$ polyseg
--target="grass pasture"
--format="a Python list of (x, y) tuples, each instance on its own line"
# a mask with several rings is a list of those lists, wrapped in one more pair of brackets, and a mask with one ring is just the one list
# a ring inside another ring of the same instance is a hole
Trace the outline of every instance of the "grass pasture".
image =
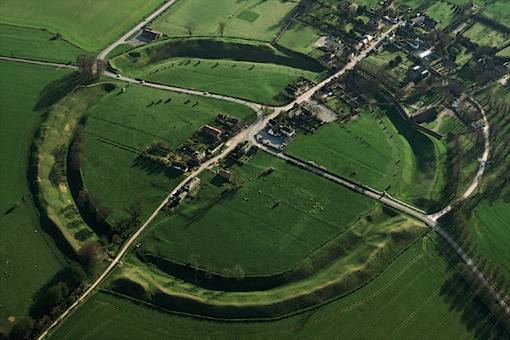
[(313, 134), (301, 134), (287, 146), (286, 152), (303, 159), (310, 160), (336, 173), (341, 174), (354, 180), (384, 190), (393, 180), (392, 175), (395, 170), (395, 163), (397, 159), (395, 140), (390, 140), (375, 119), (371, 117), (369, 112), (363, 112), (359, 119), (344, 124), (332, 123), (325, 126)]
[(0, 55), (11, 57), (23, 58), (67, 63), (76, 61), (77, 56), (85, 53), (82, 49), (61, 38), (56, 38), (55, 34), (53, 34), (45, 30), (10, 25), (0, 24)]
[(381, 109), (374, 112), (364, 111), (358, 119), (344, 124), (330, 123), (313, 134), (307, 135), (299, 135), (286, 147), (286, 152), (303, 159), (312, 161), (338, 174), (383, 191), (389, 187), (388, 192), (405, 201), (415, 204), (423, 209), (435, 209), (437, 204), (442, 201), (442, 190), (444, 186), (444, 159), (443, 155), (446, 151), (441, 143), (434, 141), (413, 129), (394, 111)]
[(254, 112), (247, 108), (236, 104), (206, 98), (202, 98), (130, 85), (123, 94), (118, 88), (100, 101), (90, 110), (84, 131), (83, 154), (84, 159), (82, 173), (85, 185), (99, 205), (113, 210), (109, 218), (110, 223), (115, 224), (125, 217), (127, 209), (135, 202), (142, 204), (144, 216), (156, 208), (170, 189), (177, 183), (178, 179), (166, 176), (163, 169), (138, 162), (138, 156), (145, 148), (158, 141), (163, 141), (175, 149), (203, 125), (210, 122), (220, 113), (225, 113), (248, 122), (256, 117)]
[(488, 26), (478, 22), (469, 28), (464, 34), (464, 37), (481, 46), (498, 47), (505, 43), (510, 37), (509, 35), (498, 31)]
[[(219, 187), (211, 183), (211, 175), (202, 177), (202, 186), (197, 197), (174, 214), (159, 221), (143, 241), (142, 251), (182, 263), (195, 263), (198, 267), (211, 272), (230, 274), (240, 267), (246, 275), (267, 275), (285, 271), (299, 263), (305, 255), (318, 249), (330, 239), (344, 232), (355, 222), (358, 217), (370, 212), (375, 207), (374, 203), (341, 187), (333, 185), (322, 178), (307, 174), (303, 171), (265, 153), (259, 153), (243, 166), (234, 166), (233, 171), (238, 184), (234, 192), (225, 192), (225, 186)], [(270, 168), (275, 170), (269, 175), (262, 174)]]
[(0, 131), (1, 146), (0, 151), (0, 184), (2, 191), (0, 198), (0, 267), (0, 306), (0, 334), (8, 328), (7, 317), (26, 315), (34, 294), (67, 263), (57, 248), (54, 241), (46, 232), (40, 224), (38, 210), (33, 202), (27, 178), (29, 154), (34, 134), (42, 119), (41, 113), (33, 109), (39, 99), (39, 94), (47, 84), (66, 75), (68, 71), (39, 66), (0, 61), (0, 72), (2, 79), (0, 86), (0, 102), (2, 103)]
[(134, 77), (146, 78), (152, 81), (234, 96), (269, 104), (282, 104), (289, 100), (280, 94), (288, 84), (302, 77), (312, 80), (318, 80), (322, 78), (324, 69), (317, 61), (310, 57), (305, 55), (275, 48), (267, 44), (244, 43), (237, 40), (224, 40), (184, 39), (186, 40), (167, 40), (148, 47), (136, 49), (112, 59), (112, 66)]
[[(159, 0), (124, 0), (120, 6), (118, 1), (108, 0), (92, 3), (87, 1), (71, 0), (31, 1), (4, 0), (0, 4), (0, 23), (36, 28), (45, 29), (53, 33), (59, 33), (67, 40), (85, 50), (91, 52), (98, 51), (113, 41), (141, 20), (143, 16), (155, 10), (163, 2)], [(35, 36), (33, 44), (37, 46), (44, 46), (45, 37)], [(33, 54), (41, 53), (40, 51), (32, 50)]]
[(306, 26), (299, 22), (295, 21), (285, 32), (282, 37), (278, 40), (278, 44), (284, 47), (301, 53), (308, 54), (313, 54), (316, 49), (314, 45), (320, 37), (318, 33), (313, 28)]
[(99, 291), (73, 314), (51, 335), (49, 339), (76, 339), (114, 338), (121, 332), (126, 340), (143, 338), (164, 339), (170, 334), (179, 338), (266, 339), (353, 338), (382, 338), (390, 335), (395, 339), (406, 339), (419, 337), (432, 338), (497, 338), (502, 336), (501, 330), (495, 325), (495, 320), (451, 269), (430, 240), (425, 239), (399, 257), (377, 277), (361, 289), (347, 296), (303, 314), (276, 321), (254, 322), (218, 322), (188, 317), (183, 315), (161, 312), (134, 301)]
[(270, 42), (275, 37), (279, 30), (281, 20), (297, 5), (297, 1), (291, 1), (269, 0), (265, 1), (251, 0), (242, 1), (232, 0), (216, 0), (212, 2), (208, 0), (192, 0), (178, 2), (152, 24), (154, 28), (172, 37), (178, 37), (189, 36), (191, 31), (191, 36), (220, 36), (219, 24), (224, 22), (225, 26), (223, 36)]

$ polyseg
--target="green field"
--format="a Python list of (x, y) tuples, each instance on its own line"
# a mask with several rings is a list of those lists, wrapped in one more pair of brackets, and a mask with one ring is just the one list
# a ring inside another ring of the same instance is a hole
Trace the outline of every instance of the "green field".
[(74, 313), (52, 334), (51, 339), (76, 339), (116, 338), (120, 332), (125, 339), (138, 339), (142, 338), (165, 339), (170, 334), (175, 337), (185, 339), (208, 338), (237, 339), (265, 339), (358, 338), (362, 339), (391, 337), (395, 339), (426, 338), (461, 338), (465, 339), (486, 338), (499, 338), (503, 336), (494, 319), (473, 295), (463, 282), (449, 267), (430, 240), (425, 239), (397, 259), (377, 277), (360, 290), (321, 307), (299, 315), (272, 322), (216, 322), (187, 317), (177, 314), (164, 313), (123, 298), (100, 292), (96, 294)]
[[(138, 155), (154, 142), (163, 141), (173, 148), (181, 144), (204, 124), (211, 122), (221, 112), (248, 121), (254, 120), (255, 113), (246, 107), (228, 102), (129, 85), (126, 89), (125, 93), (121, 93), (119, 88), (103, 98), (89, 112), (89, 116), (84, 130), (83, 153), (84, 158), (82, 172), (85, 184), (99, 206), (112, 209), (113, 213), (109, 219), (111, 223), (115, 224), (126, 215), (125, 209), (129, 208), (134, 202), (142, 204), (144, 215), (155, 209), (169, 190), (176, 185), (178, 179), (166, 176), (162, 169), (150, 165), (137, 162)], [(160, 99), (161, 103), (156, 104)]]
[(359, 118), (345, 124), (332, 123), (323, 127), (313, 134), (301, 134), (287, 146), (285, 151), (300, 158), (310, 160), (336, 173), (341, 174), (361, 183), (383, 190), (394, 181), (392, 175), (396, 170), (395, 163), (398, 157), (398, 148), (402, 147), (396, 139), (390, 140), (383, 130), (369, 112), (363, 112)]
[(481, 23), (475, 23), (471, 28), (467, 30), (464, 34), (465, 37), (472, 41), (472, 42), (482, 46), (497, 47), (503, 44), (508, 41), (509, 35), (498, 31), (487, 26)]
[(438, 208), (443, 202), (442, 193), (444, 186), (444, 161), (442, 157), (446, 150), (442, 143), (435, 141), (411, 128), (408, 123), (404, 122), (397, 113), (391, 110), (376, 110), (377, 116), (367, 111), (362, 112), (360, 118), (342, 125), (331, 123), (312, 134), (300, 135), (286, 147), (286, 151), (300, 158), (312, 161), (338, 174), (380, 190), (384, 190), (391, 186), (388, 191), (393, 195), (403, 200), (417, 205), (425, 210)]
[(56, 247), (55, 242), (42, 228), (39, 223), (39, 213), (33, 202), (27, 179), (29, 153), (34, 134), (42, 119), (41, 113), (34, 110), (41, 91), (47, 84), (66, 75), (68, 71), (58, 70), (51, 68), (0, 61), (0, 72), (2, 79), (0, 86), (0, 102), (2, 103), (0, 131), (1, 140), (0, 157), (0, 184), (2, 191), (0, 198), (0, 276), (0, 334), (7, 326), (6, 317), (26, 315), (34, 294), (67, 263)]
[(510, 28), (510, 5), (507, 1), (503, 1), (499, 0), (489, 5), (482, 13), (485, 17), (496, 20), (497, 22)]
[(510, 223), (510, 204), (501, 200), (492, 203), (484, 202), (476, 207), (472, 215), (470, 223), (470, 227), (474, 236), (478, 243), (482, 252), (495, 263), (502, 268), (510, 279), (510, 255), (507, 250), (510, 243), (510, 235), (508, 232), (508, 227)]
[[(155, 10), (163, 2), (159, 0), (124, 0), (120, 6), (118, 1), (108, 0), (95, 2), (93, 7), (89, 1), (70, 0), (32, 1), (4, 0), (0, 4), (0, 23), (46, 29), (52, 33), (59, 33), (67, 40), (87, 51), (94, 52), (103, 48), (141, 20), (143, 16)], [(34, 47), (45, 46), (48, 37), (39, 34), (33, 37)], [(15, 36), (7, 43), (19, 46), (19, 37)], [(36, 49), (31, 52), (31, 56), (40, 56), (42, 52)], [(53, 52), (48, 52), (50, 57), (54, 57)], [(20, 35), (27, 35), (21, 31)]]
[(426, 10), (426, 14), (431, 18), (439, 22), (436, 28), (443, 29), (449, 26), (455, 15), (454, 10), (455, 10), (455, 6), (447, 2), (438, 1), (440, 2), (436, 2)]
[(292, 24), (288, 30), (286, 30), (282, 37), (278, 40), (278, 44), (292, 50), (306, 54), (310, 54), (316, 50), (314, 45), (320, 37), (316, 30), (310, 27), (304, 25), (297, 21)]
[[(317, 250), (329, 240), (347, 230), (361, 216), (373, 209), (374, 203), (341, 187), (289, 165), (278, 159), (263, 153), (259, 153), (245, 165), (234, 167), (233, 171), (236, 183), (235, 192), (225, 193), (225, 186), (219, 187), (210, 183), (212, 175), (202, 177), (202, 185), (197, 198), (186, 204), (173, 215), (162, 219), (143, 240), (142, 252), (148, 252), (158, 256), (183, 263), (197, 262), (197, 266), (212, 272), (227, 273), (240, 266), (246, 275), (267, 275), (287, 270), (301, 262), (304, 256)], [(265, 177), (263, 173), (271, 168), (275, 170)]]
[(267, 44), (242, 43), (237, 40), (219, 40), (187, 39), (185, 40), (169, 40), (144, 48), (136, 49), (115, 58), (111, 61), (112, 66), (131, 76), (143, 78), (158, 82), (238, 97), (269, 104), (282, 104), (290, 100), (283, 96), (282, 92), (288, 84), (294, 82), (301, 76), (311, 80), (317, 80), (323, 77), (323, 67), (315, 60), (305, 55), (277, 49)]
[(153, 28), (173, 37), (189, 36), (190, 31), (192, 36), (220, 36), (219, 24), (224, 22), (225, 26), (223, 36), (266, 41), (271, 41), (276, 35), (280, 28), (280, 22), (296, 5), (298, 1), (265, 0), (267, 1), (251, 0), (240, 1), (236, 0), (216, 0), (212, 2), (208, 0), (190, 0), (188, 1), (181, 1), (177, 3), (153, 23)]
[(85, 53), (83, 50), (61, 38), (56, 39), (54, 34), (44, 30), (10, 25), (0, 24), (0, 55), (4, 56), (51, 61), (58, 62), (72, 62), (76, 61), (77, 56)]

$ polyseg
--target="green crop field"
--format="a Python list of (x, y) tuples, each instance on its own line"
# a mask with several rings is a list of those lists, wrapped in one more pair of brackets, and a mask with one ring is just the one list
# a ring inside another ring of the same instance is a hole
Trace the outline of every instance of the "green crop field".
[(499, 0), (491, 4), (484, 10), (482, 14), (488, 18), (496, 20), (497, 22), (510, 28), (510, 5), (507, 1), (503, 1)]
[(510, 279), (510, 255), (507, 250), (510, 243), (510, 236), (508, 232), (508, 227), (510, 224), (510, 204), (501, 200), (491, 203), (485, 202), (476, 207), (473, 213), (470, 223), (470, 227), (483, 253), (494, 262), (500, 266), (505, 271)]
[(42, 228), (39, 223), (39, 213), (33, 202), (27, 179), (29, 153), (34, 134), (42, 119), (41, 112), (34, 110), (41, 91), (47, 84), (64, 76), (69, 72), (46, 67), (26, 65), (10, 62), (0, 61), (0, 72), (2, 79), (0, 86), (0, 102), (2, 103), (0, 131), (1, 146), (0, 151), (0, 184), (2, 191), (0, 198), (0, 292), (0, 333), (8, 326), (7, 317), (26, 315), (34, 294), (66, 263), (52, 239)]
[(157, 207), (169, 190), (177, 183), (177, 179), (166, 176), (163, 170), (137, 161), (139, 154), (154, 142), (163, 141), (174, 148), (181, 144), (204, 124), (212, 122), (218, 113), (225, 113), (249, 122), (255, 118), (255, 113), (246, 107), (227, 102), (129, 85), (124, 93), (118, 88), (98, 102), (90, 111), (84, 131), (83, 152), (84, 160), (82, 169), (85, 185), (100, 206), (113, 209), (115, 213), (110, 218), (110, 222), (115, 223), (125, 215), (125, 209), (135, 202), (142, 204), (145, 215)]
[(301, 77), (313, 80), (320, 80), (324, 75), (322, 66), (315, 60), (303, 54), (293, 53), (276, 49), (267, 44), (260, 44), (242, 43), (236, 40), (216, 40), (191, 39), (187, 40), (169, 40), (144, 48), (136, 49), (115, 58), (111, 62), (114, 67), (131, 76), (144, 78), (161, 83), (234, 96), (269, 104), (283, 104), (289, 100), (281, 94), (286, 86)]
[(465, 284), (451, 269), (430, 240), (424, 239), (399, 257), (378, 276), (360, 290), (321, 307), (302, 314), (277, 321), (253, 322), (217, 322), (198, 319), (177, 314), (165, 313), (133, 301), (102, 292), (97, 293), (82, 307), (74, 313), (51, 335), (50, 339), (76, 339), (114, 338), (121, 334), (124, 339), (150, 338), (154, 339), (167, 338), (169, 333), (178, 338), (269, 339), (280, 338), (284, 339), (335, 338), (381, 338), (390, 336), (395, 339), (426, 338), (461, 338), (466, 339), (503, 337), (503, 333), (492, 316), (480, 303)]
[[(162, 2), (161, 0), (124, 0), (120, 5), (118, 1), (108, 0), (91, 3), (86, 1), (70, 0), (34, 1), (5, 0), (0, 3), (0, 23), (46, 29), (53, 34), (59, 33), (67, 40), (85, 50), (93, 52), (100, 50), (125, 32), (141, 20), (143, 16), (155, 10)], [(46, 52), (38, 51), (39, 47), (47, 46), (43, 48), (50, 49), (52, 42), (48, 42), (47, 35), (35, 34), (32, 43), (37, 49), (28, 54), (35, 57), (46, 56)], [(12, 44), (21, 48), (18, 33), (5, 43)], [(54, 52), (47, 52), (50, 57), (55, 57)], [(19, 35), (26, 35), (22, 28)]]
[(431, 18), (439, 22), (436, 28), (443, 29), (450, 25), (451, 22), (454, 17), (455, 6), (447, 2), (443, 2), (439, 1), (441, 2), (436, 2), (426, 10), (426, 14)]
[(173, 37), (184, 36), (220, 36), (220, 22), (225, 24), (223, 36), (250, 39), (270, 42), (279, 31), (281, 20), (297, 5), (297, 1), (265, 0), (267, 1), (251, 0), (240, 1), (236, 0), (217, 0), (213, 2), (208, 0), (191, 0), (187, 1), (181, 1), (177, 3), (153, 23), (153, 28)]
[[(227, 273), (239, 265), (247, 275), (265, 275), (286, 270), (300, 262), (306, 254), (319, 248), (325, 242), (348, 229), (358, 217), (367, 213), (374, 207), (374, 203), (341, 187), (334, 185), (319, 177), (306, 175), (304, 171), (289, 165), (282, 161), (264, 153), (259, 153), (244, 166), (236, 166), (233, 170), (236, 183), (235, 192), (225, 193), (225, 188), (210, 183), (210, 176), (202, 177), (202, 186), (197, 197), (174, 214), (159, 221), (143, 241), (142, 251), (153, 253), (159, 256), (184, 263), (197, 261), (199, 266), (209, 271)], [(265, 177), (263, 173), (271, 168), (275, 170)]]
[(86, 53), (82, 49), (60, 38), (56, 39), (54, 34), (44, 30), (10, 25), (0, 24), (0, 55), (4, 56), (42, 60), (58, 62), (74, 62), (78, 55)]
[(492, 28), (481, 23), (476, 23), (464, 33), (464, 36), (473, 42), (477, 44), (482, 46), (497, 47), (507, 42), (510, 37), (509, 35), (498, 31)]

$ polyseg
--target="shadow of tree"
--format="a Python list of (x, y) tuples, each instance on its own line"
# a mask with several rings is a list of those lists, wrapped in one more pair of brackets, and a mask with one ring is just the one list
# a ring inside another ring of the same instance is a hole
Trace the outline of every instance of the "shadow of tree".
[(46, 110), (47, 109), (62, 99), (74, 89), (78, 86), (82, 84), (82, 80), (78, 72), (74, 72), (66, 75), (50, 83), (46, 86), (40, 91), (39, 96), (35, 105), (33, 109), (36, 111)]
[(510, 339), (510, 335), (504, 328), (493, 313), (489, 309), (484, 302), (476, 295), (476, 291), (472, 288), (460, 273), (456, 270), (456, 266), (462, 262), (442, 240), (440, 246), (449, 262), (449, 266), (446, 270), (449, 277), (443, 284), (440, 289), (439, 295), (449, 304), (450, 311), (454, 311), (461, 312), (461, 320), (468, 331), (472, 332), (477, 339)]

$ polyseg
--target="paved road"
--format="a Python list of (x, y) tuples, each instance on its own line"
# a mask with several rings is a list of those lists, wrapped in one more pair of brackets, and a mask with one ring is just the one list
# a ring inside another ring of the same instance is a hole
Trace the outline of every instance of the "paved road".
[(108, 54), (114, 49), (118, 46), (126, 42), (129, 38), (135, 34), (145, 26), (151, 22), (170, 7), (178, 0), (168, 0), (160, 7), (144, 19), (129, 31), (122, 36), (116, 41), (107, 47), (102, 51), (98, 54), (97, 59), (101, 60), (105, 60)]

